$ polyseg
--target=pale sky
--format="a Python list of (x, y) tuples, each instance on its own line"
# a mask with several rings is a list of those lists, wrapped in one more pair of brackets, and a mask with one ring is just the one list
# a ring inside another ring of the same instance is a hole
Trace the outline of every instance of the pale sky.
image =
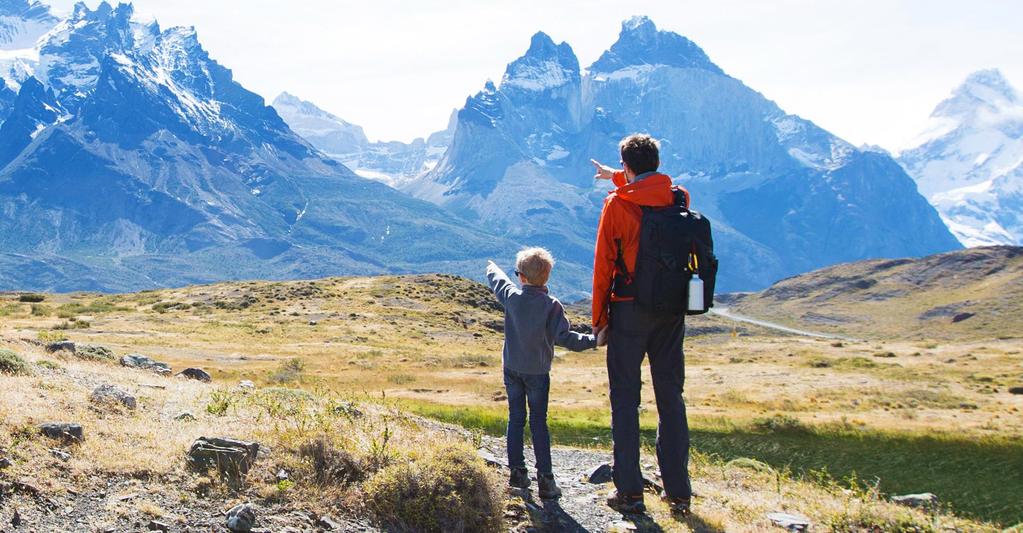
[[(622, 21), (636, 14), (649, 15), (660, 29), (677, 32), (695, 41), (727, 72), (779, 104), (785, 111), (805, 117), (856, 145), (869, 143), (897, 151), (919, 132), (933, 108), (972, 71), (999, 67), (1013, 85), (1023, 90), (1023, 2), (1016, 0), (746, 0), (647, 0), (639, 3), (616, 0), (458, 0), (442, 1), (419, 0), (135, 0), (136, 13), (156, 17), (162, 26), (195, 25), (201, 42), (214, 58), (234, 71), (236, 79), (270, 101), (284, 89), (362, 127), (372, 140), (409, 140), (443, 128), (452, 109), (463, 105), (466, 97), (480, 90), (488, 78), (499, 81), (507, 64), (524, 53), (534, 32), (541, 30), (573, 47), (584, 69), (615, 41)], [(52, 0), (55, 9), (70, 11), (72, 0)]]

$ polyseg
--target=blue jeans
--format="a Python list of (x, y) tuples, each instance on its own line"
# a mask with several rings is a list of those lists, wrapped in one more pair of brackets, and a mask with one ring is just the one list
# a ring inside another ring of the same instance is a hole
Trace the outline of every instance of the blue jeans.
[(527, 415), (527, 402), (529, 423), (536, 462), (536, 469), (539, 474), (553, 474), (550, 446), (550, 437), (547, 424), (547, 410), (550, 386), (550, 374), (535, 375), (519, 373), (505, 368), (504, 379), (509, 405), (509, 420), (507, 430), (507, 449), (510, 468), (525, 468), (524, 447), (524, 431)]

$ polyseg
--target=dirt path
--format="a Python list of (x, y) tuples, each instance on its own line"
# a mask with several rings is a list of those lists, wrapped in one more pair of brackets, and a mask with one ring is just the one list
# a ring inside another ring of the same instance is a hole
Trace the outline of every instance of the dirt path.
[(793, 328), (779, 324), (733, 313), (726, 307), (716, 307), (709, 310), (713, 314), (734, 321), (756, 325), (783, 332), (802, 336), (825, 339), (842, 340), (852, 342), (858, 340), (852, 338), (839, 335), (815, 332)]
[[(524, 491), (509, 489), (515, 500), (521, 502), (521, 513), (517, 516), (509, 516), (509, 531), (516, 532), (532, 531), (576, 533), (617, 532), (661, 532), (665, 530), (647, 515), (626, 517), (610, 509), (605, 503), (606, 495), (613, 487), (610, 483), (594, 484), (588, 481), (589, 474), (596, 467), (611, 461), (610, 451), (588, 450), (553, 446), (552, 455), (555, 475), (564, 495), (558, 500), (541, 500), (536, 492), (537, 486), (531, 448), (527, 447), (525, 453), (532, 481), (530, 490)], [(503, 439), (486, 437), (480, 453), (488, 462), (502, 466), (502, 475), (508, 475), (506, 453)], [(655, 482), (660, 482), (653, 465), (644, 464), (644, 476)], [(697, 532), (713, 532), (717, 530), (703, 526), (698, 520), (688, 523), (691, 530)], [(647, 501), (657, 497), (648, 492)]]

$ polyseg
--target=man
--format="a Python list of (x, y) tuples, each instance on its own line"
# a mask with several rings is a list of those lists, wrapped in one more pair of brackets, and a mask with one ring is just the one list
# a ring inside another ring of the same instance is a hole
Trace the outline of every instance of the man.
[(634, 273), (639, 246), (642, 206), (663, 207), (676, 203), (676, 190), (681, 193), (680, 198), (688, 207), (689, 195), (684, 189), (672, 188), (671, 177), (656, 172), (659, 166), (659, 143), (648, 135), (637, 134), (624, 138), (619, 145), (623, 170), (616, 171), (593, 160), (596, 170), (594, 178), (611, 180), (618, 188), (606, 198), (598, 227), (594, 263), (592, 323), (595, 334), (606, 333), (608, 371), (612, 412), (613, 478), (616, 489), (608, 498), (608, 505), (622, 513), (641, 513), (645, 511), (643, 496), (644, 485), (640, 465), (639, 415), (642, 361), (648, 353), (659, 418), (656, 451), (667, 501), (676, 514), (689, 515), (692, 492), (688, 474), (689, 432), (683, 398), (684, 364), (682, 348), (684, 333), (684, 315), (659, 314), (639, 306), (628, 293), (628, 286)]

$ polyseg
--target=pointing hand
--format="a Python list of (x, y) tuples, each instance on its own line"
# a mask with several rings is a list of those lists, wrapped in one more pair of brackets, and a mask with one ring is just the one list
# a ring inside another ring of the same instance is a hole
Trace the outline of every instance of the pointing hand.
[(606, 180), (610, 180), (614, 177), (615, 170), (607, 166), (602, 164), (594, 159), (591, 159), (591, 164), (595, 165), (596, 171), (594, 179), (598, 180), (602, 179)]

